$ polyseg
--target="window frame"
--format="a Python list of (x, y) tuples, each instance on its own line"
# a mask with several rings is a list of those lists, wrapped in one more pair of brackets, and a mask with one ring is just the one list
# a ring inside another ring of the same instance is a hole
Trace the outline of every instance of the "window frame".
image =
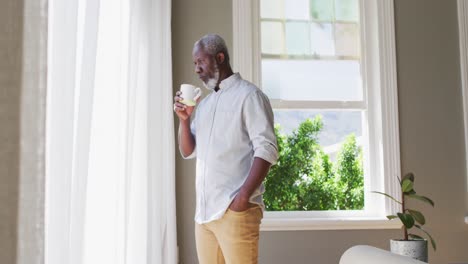
[[(457, 3), (458, 20), (459, 30), (459, 38), (460, 60), (461, 79), (462, 91), (463, 102), (464, 124), (465, 152), (465, 163), (467, 173), (468, 171), (468, 51), (467, 53), (468, 45), (468, 3), (464, 0), (458, 0)], [(465, 224), (468, 224), (468, 212), (465, 212), (465, 216), (464, 220)], [(468, 191), (468, 181), (466, 188)]]
[[(364, 185), (366, 210), (360, 211), (299, 211), (265, 212), (261, 227), (261, 231), (290, 230), (325, 230), (348, 229), (394, 229), (401, 228), (401, 223), (396, 219), (389, 222), (385, 216), (399, 211), (401, 206), (380, 195), (370, 193), (369, 191), (383, 191), (395, 197), (401, 197), (401, 192), (396, 177), (401, 175), (399, 141), (396, 56), (394, 18), (394, 4), (393, 0), (376, 1), (372, 0), (359, 0), (360, 9), (361, 59), (361, 68), (363, 76), (363, 100), (356, 102), (325, 102), (297, 101), (293, 102), (294, 108), (304, 108), (341, 109), (354, 108), (359, 109), (365, 106), (367, 110), (368, 131), (363, 131), (364, 136), (369, 139), (368, 149), (364, 149), (365, 159), (375, 157), (366, 169), (365, 174), (377, 176), (368, 178)], [(260, 0), (245, 1), (241, 0), (233, 0), (233, 63), (234, 69), (242, 73), (243, 77), (261, 88), (260, 4)], [(291, 106), (291, 102), (280, 100), (271, 100), (273, 108), (285, 108)]]

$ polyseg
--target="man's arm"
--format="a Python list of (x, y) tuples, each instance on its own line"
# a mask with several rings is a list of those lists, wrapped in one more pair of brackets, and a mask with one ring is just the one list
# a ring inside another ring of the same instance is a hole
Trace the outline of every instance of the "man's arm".
[[(175, 101), (174, 105), (174, 109), (179, 119), (179, 137), (178, 135), (179, 148), (181, 151), (184, 158), (192, 154), (195, 148), (196, 144), (195, 139), (191, 131), (190, 122), (190, 118), (194, 110), (194, 106), (188, 106), (179, 102), (183, 99), (180, 96), (181, 92), (177, 91), (173, 101)], [(196, 101), (197, 103), (201, 100), (197, 97)]]
[(190, 127), (190, 119), (186, 118), (188, 119), (182, 120), (184, 119), (180, 119), (179, 126), (180, 133), (179, 134), (179, 141), (180, 149), (184, 157), (186, 157), (192, 154), (195, 148), (195, 140), (191, 132)]
[(243, 110), (243, 115), (247, 132), (254, 151), (254, 160), (247, 178), (240, 190), (240, 191), (231, 204), (229, 208), (234, 211), (243, 211), (248, 209), (251, 205), (249, 202), (250, 197), (261, 184), (267, 175), (270, 167), (275, 164), (278, 158), (278, 152), (276, 138), (274, 131), (274, 121), (272, 109), (268, 99), (260, 90), (251, 94), (244, 103)]
[(241, 188), (238, 194), (231, 204), (229, 208), (234, 211), (245, 211), (250, 207), (249, 200), (254, 191), (258, 188), (263, 181), (267, 175), (271, 165), (268, 161), (258, 157), (255, 157), (248, 177)]

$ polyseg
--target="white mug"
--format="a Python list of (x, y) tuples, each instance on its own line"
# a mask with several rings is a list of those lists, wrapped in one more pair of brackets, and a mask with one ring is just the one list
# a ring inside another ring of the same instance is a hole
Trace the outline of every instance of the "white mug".
[(180, 102), (188, 106), (195, 106), (196, 104), (197, 99), (201, 96), (202, 92), (201, 89), (194, 86), (190, 84), (182, 84), (180, 90), (183, 93), (179, 96), (184, 99)]

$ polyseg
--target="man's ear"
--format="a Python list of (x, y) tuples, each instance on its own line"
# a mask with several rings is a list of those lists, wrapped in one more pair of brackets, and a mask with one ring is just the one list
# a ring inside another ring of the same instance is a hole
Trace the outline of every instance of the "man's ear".
[(216, 55), (216, 60), (218, 64), (223, 64), (225, 60), (225, 56), (224, 53), (220, 52)]

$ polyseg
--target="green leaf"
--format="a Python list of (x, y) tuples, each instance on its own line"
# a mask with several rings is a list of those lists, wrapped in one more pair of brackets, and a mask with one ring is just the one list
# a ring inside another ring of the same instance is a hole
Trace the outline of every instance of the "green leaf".
[(400, 204), (402, 204), (401, 202), (397, 200), (393, 197), (385, 193), (376, 191), (372, 191), (372, 193), (376, 193), (384, 195), (391, 199)]
[(395, 215), (387, 215), (389, 216), (385, 216), (390, 220), (397, 218), (399, 217)]
[(403, 180), (401, 184), (402, 188), (402, 192), (406, 193), (411, 191), (413, 188), (413, 183), (410, 179), (407, 179)]
[(424, 196), (422, 196), (414, 194), (408, 194), (407, 196), (415, 199), (420, 200), (429, 204), (433, 206), (434, 208), (434, 202), (430, 199)]
[(436, 250), (436, 245), (435, 241), (429, 233), (420, 226), (419, 225), (415, 225), (415, 227), (423, 231), (430, 239), (433, 249)]
[(414, 234), (408, 234), (408, 236), (414, 238), (424, 240), (424, 238), (418, 235)]
[(413, 227), (414, 225), (414, 219), (410, 214), (402, 213), (397, 213), (398, 216), (407, 229), (409, 229)]
[(410, 214), (412, 215), (415, 220), (416, 221), (422, 225), (426, 224), (425, 223), (425, 218), (422, 213), (421, 213), (418, 211), (413, 210), (409, 209), (407, 209)]
[(402, 179), (403, 182), (405, 179), (409, 179), (410, 181), (414, 183), (415, 178), (413, 173), (409, 172), (411, 173), (408, 173), (405, 175), (404, 176)]

